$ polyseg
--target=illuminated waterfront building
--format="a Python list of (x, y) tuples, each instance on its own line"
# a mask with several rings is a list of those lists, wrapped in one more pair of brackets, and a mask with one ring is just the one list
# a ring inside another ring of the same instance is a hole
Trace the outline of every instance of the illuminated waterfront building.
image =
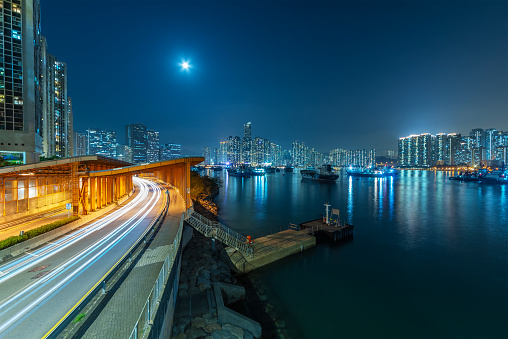
[(304, 142), (301, 142), (297, 140), (298, 141), (294, 141), (293, 140), (291, 153), (292, 159), (291, 161), (293, 166), (302, 166), (306, 164), (307, 148)]
[(432, 151), (432, 156), (433, 164), (442, 165), (450, 163), (447, 157), (447, 136), (445, 133), (441, 133), (439, 134), (438, 134), (434, 137), (432, 137), (432, 142), (433, 146)]
[(203, 147), (202, 150), (202, 156), (203, 156), (205, 160), (204, 161), (204, 165), (211, 165), (211, 158), (210, 147)]
[(399, 139), (399, 162), (400, 166), (411, 167), (429, 167), (431, 164), (431, 135), (427, 133), (423, 133), (425, 134), (412, 135), (405, 137)]
[(242, 142), (240, 138), (241, 137), (235, 136), (236, 137), (230, 136), (227, 141), (227, 162), (228, 162), (233, 165), (239, 165), (241, 162), (241, 156)]
[(222, 141), (219, 146), (218, 161), (219, 164), (226, 164), (228, 161), (228, 155), (227, 157), (228, 151), (228, 142), (226, 141)]

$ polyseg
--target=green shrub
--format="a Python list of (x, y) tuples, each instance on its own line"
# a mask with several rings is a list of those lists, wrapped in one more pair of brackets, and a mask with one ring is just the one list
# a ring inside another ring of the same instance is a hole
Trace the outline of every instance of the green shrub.
[(30, 230), (25, 232), (23, 236), (13, 236), (6, 239), (0, 241), (0, 250), (4, 249), (22, 242), (35, 237), (39, 235), (50, 231), (60, 227), (76, 220), (80, 218), (77, 216), (73, 216), (71, 217), (62, 219)]
[(194, 199), (210, 195), (217, 189), (221, 187), (222, 183), (221, 179), (217, 178), (213, 178), (208, 176), (201, 176), (195, 172), (191, 172), (190, 180), (191, 179), (190, 185), (191, 191), (191, 198)]

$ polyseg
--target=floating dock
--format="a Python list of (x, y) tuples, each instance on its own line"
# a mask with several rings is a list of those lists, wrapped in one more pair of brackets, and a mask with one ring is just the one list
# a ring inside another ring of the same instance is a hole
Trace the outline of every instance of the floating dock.
[(306, 232), (306, 234), (314, 236), (325, 236), (331, 240), (336, 241), (348, 238), (353, 236), (354, 225), (344, 224), (341, 225), (337, 224), (327, 224), (323, 222), (323, 219), (316, 219), (300, 224), (300, 230)]

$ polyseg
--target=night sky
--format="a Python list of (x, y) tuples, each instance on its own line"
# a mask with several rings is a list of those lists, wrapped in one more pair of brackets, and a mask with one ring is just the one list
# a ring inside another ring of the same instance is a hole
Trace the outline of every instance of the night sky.
[[(81, 132), (90, 127), (117, 130), (118, 141), (123, 144), (125, 124), (138, 122), (161, 132), (160, 143), (180, 143), (187, 153), (200, 154), (203, 146), (216, 147), (229, 136), (243, 136), (243, 124), (251, 120), (253, 136), (262, 136), (287, 148), (293, 140), (299, 140), (323, 153), (335, 148), (356, 149), (360, 148), (397, 149), (397, 138), (417, 133), (459, 132), (467, 135), (472, 128), (494, 128), (508, 131), (508, 1), (152, 1), (105, 1), (41, 0), (42, 33), (47, 39), (49, 52), (68, 65), (68, 92), (73, 101), (74, 129)], [(190, 59), (192, 67), (189, 72), (182, 72), (178, 64), (183, 59)]]

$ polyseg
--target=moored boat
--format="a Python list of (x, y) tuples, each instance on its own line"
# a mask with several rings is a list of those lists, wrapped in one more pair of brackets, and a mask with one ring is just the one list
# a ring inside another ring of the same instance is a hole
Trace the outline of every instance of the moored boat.
[(331, 165), (324, 165), (318, 170), (317, 170), (310, 168), (305, 170), (301, 170), (300, 172), (302, 176), (302, 179), (307, 179), (319, 181), (334, 182), (339, 178), (339, 175), (335, 173), (334, 172)]
[(287, 172), (292, 172), (294, 171), (294, 167), (287, 165), (289, 166), (285, 166), (284, 171)]
[(350, 167), (350, 168), (346, 170), (346, 172), (349, 176), (368, 177), (383, 177), (394, 176), (398, 174), (397, 170), (393, 168), (386, 167), (382, 169), (380, 169), (376, 167), (364, 168), (356, 168)]
[(496, 171), (486, 174), (482, 176), (479, 182), (481, 184), (508, 184), (508, 170), (503, 170), (499, 171)]

